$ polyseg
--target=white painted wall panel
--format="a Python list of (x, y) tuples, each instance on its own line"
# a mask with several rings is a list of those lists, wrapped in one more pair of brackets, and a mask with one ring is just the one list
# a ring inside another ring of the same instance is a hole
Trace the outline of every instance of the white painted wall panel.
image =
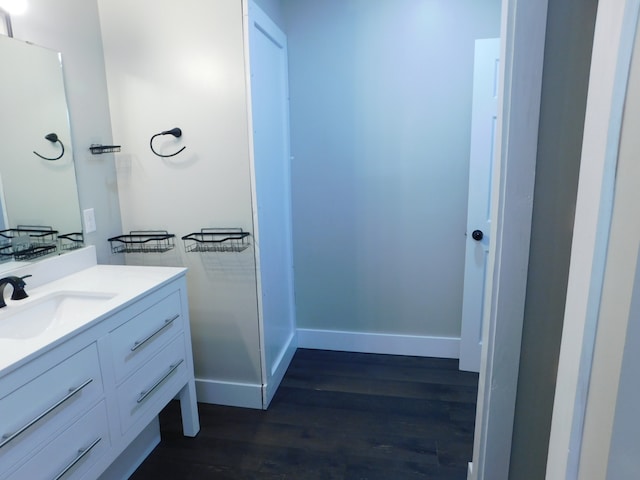
[(245, 6), (246, 23), (249, 61), (248, 65), (251, 111), (252, 159), (255, 189), (254, 208), (254, 225), (258, 225), (255, 237), (256, 260), (260, 277), (257, 287), (262, 331), (263, 384), (267, 385), (263, 403), (264, 408), (268, 405), (282, 378), (297, 347), (293, 278), (291, 218), (291, 199), (288, 69), (286, 36), (255, 2), (249, 1)]
[[(632, 478), (628, 476), (607, 476), (608, 459), (611, 451), (616, 407), (620, 389), (627, 395), (636, 395), (637, 380), (629, 381), (629, 373), (626, 373), (626, 384), (620, 384), (624, 355), (629, 362), (634, 358), (632, 353), (625, 352), (636, 347), (637, 338), (627, 338), (628, 329), (635, 333), (635, 327), (630, 326), (631, 321), (637, 323), (637, 310), (632, 310), (638, 253), (640, 245), (640, 221), (638, 217), (640, 166), (637, 157), (640, 150), (640, 139), (637, 134), (640, 120), (640, 39), (636, 29), (636, 37), (630, 69), (620, 136), (613, 205), (593, 357), (584, 421), (582, 445), (578, 475), (617, 479)], [(620, 422), (625, 422), (624, 402), (629, 399), (619, 398), (622, 405)], [(630, 363), (626, 367), (637, 369), (637, 364)]]
[[(239, 227), (252, 232), (251, 189), (247, 121), (241, 2), (232, 0), (171, 2), (167, 0), (151, 1), (99, 0), (114, 136), (123, 147), (117, 158), (118, 179), (124, 231), (146, 229), (167, 229), (179, 237), (205, 227)], [(129, 263), (185, 265), (189, 268), (188, 281), (196, 377), (252, 385), (261, 384), (261, 375), (254, 261), (252, 248), (241, 253), (211, 254), (186, 254), (181, 244), (165, 255), (129, 255)], [(172, 158), (159, 158), (149, 150), (150, 135), (178, 126), (184, 131), (181, 139), (157, 138), (153, 145), (168, 154), (185, 145), (185, 151)]]

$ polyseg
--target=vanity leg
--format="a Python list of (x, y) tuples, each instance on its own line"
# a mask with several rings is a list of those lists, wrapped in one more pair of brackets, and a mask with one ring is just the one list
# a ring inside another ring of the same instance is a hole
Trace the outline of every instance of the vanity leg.
[(199, 417), (198, 413), (195, 386), (194, 380), (191, 380), (182, 388), (178, 395), (180, 403), (183, 429), (184, 436), (191, 437), (195, 437), (200, 430)]

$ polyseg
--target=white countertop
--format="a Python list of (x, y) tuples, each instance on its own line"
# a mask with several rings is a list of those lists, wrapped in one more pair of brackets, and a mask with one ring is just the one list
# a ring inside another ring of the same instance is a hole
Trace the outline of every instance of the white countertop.
[[(0, 309), (0, 322), (43, 301), (48, 297), (59, 293), (69, 292), (82, 295), (103, 296), (104, 300), (91, 303), (90, 307), (73, 316), (72, 321), (66, 321), (46, 329), (37, 335), (26, 338), (0, 338), (0, 377), (4, 376), (34, 356), (50, 348), (83, 331), (93, 324), (129, 305), (139, 297), (158, 288), (186, 272), (186, 268), (168, 267), (153, 267), (110, 265), (96, 265), (47, 283), (29, 289), (29, 279), (25, 280), (28, 284), (25, 289), (29, 296), (26, 300), (14, 301), (6, 299), (7, 307)], [(10, 297), (11, 288), (7, 287), (5, 297)]]

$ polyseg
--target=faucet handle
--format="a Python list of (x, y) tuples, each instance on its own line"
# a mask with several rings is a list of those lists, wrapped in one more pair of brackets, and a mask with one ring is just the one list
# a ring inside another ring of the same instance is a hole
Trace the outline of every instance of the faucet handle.
[(11, 297), (12, 300), (21, 300), (27, 298), (28, 296), (24, 289), (25, 285), (26, 285), (23, 279), (26, 278), (31, 277), (31, 275), (26, 275), (22, 277), (10, 276), (0, 279), (0, 308), (5, 307), (6, 303), (4, 299), (4, 290), (7, 284), (12, 284), (13, 290)]
[(28, 295), (24, 289), (26, 285), (23, 279), (33, 276), (31, 275), (26, 275), (22, 277), (18, 277), (18, 280), (14, 286), (14, 289), (11, 298), (13, 300), (20, 300), (24, 299), (28, 297)]

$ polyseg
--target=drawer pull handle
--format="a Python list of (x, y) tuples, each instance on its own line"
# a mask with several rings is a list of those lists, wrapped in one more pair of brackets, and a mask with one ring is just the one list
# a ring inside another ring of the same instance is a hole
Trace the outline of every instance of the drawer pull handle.
[(67, 395), (65, 396), (22, 427), (14, 433), (7, 433), (2, 436), (2, 440), (0, 443), (0, 448), (3, 447), (50, 413), (69, 399), (79, 392), (94, 380), (90, 378), (79, 386), (74, 388), (70, 388)]
[(149, 388), (140, 392), (139, 396), (137, 400), (137, 404), (143, 402), (147, 397), (150, 394), (166, 379), (183, 363), (184, 359), (180, 359), (180, 360), (173, 364), (169, 366), (168, 371)]
[(179, 314), (176, 314), (172, 317), (166, 319), (162, 325), (142, 340), (135, 341), (134, 345), (130, 348), (132, 352), (136, 350), (165, 328), (174, 322), (178, 317), (179, 319)]
[(98, 438), (92, 442), (89, 446), (82, 448), (78, 450), (78, 454), (75, 459), (70, 462), (53, 480), (59, 480), (85, 456), (101, 441), (101, 438)]

